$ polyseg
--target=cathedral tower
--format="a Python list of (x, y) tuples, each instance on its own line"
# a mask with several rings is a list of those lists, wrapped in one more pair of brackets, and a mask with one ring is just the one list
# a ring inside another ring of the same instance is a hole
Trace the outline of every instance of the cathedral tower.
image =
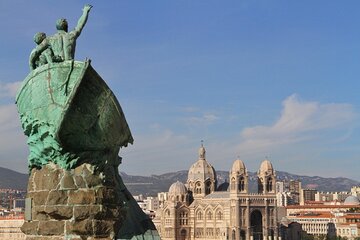
[(265, 194), (270, 193), (274, 193), (275, 195), (275, 190), (276, 176), (275, 171), (270, 161), (266, 159), (261, 163), (261, 164), (260, 168), (257, 175), (258, 175), (258, 193), (262, 193)]
[(206, 151), (202, 143), (198, 152), (199, 156), (198, 161), (193, 164), (190, 168), (188, 174), (187, 187), (192, 193), (194, 199), (202, 198), (211, 193), (215, 191), (217, 182), (216, 179), (216, 174), (214, 169), (206, 160)]
[(230, 178), (230, 191), (231, 195), (236, 194), (236, 195), (241, 194), (248, 193), (248, 174), (244, 162), (239, 159), (238, 159), (234, 161), (232, 168), (230, 171), (229, 180)]

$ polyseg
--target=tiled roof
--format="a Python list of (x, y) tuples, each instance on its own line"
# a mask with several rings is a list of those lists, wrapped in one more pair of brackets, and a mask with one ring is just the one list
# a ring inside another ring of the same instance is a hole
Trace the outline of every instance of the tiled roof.
[(359, 205), (290, 205), (285, 207), (287, 208), (285, 209), (302, 209), (319, 208), (332, 208), (334, 209), (339, 208), (343, 208), (345, 209), (359, 207)]
[(301, 212), (300, 215), (297, 215), (296, 218), (332, 218), (335, 216), (329, 212)]
[(209, 199), (222, 198), (228, 198), (230, 197), (230, 193), (229, 192), (225, 192), (225, 191), (223, 192), (214, 192), (206, 196), (205, 199)]

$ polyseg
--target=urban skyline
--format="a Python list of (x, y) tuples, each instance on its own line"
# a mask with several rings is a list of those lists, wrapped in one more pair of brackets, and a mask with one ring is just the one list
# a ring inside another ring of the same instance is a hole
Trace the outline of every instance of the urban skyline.
[[(92, 63), (114, 91), (122, 106), (135, 139), (134, 145), (122, 150), (123, 163), (119, 169), (130, 174), (147, 175), (188, 168), (197, 158), (196, 153), (202, 139), (206, 147), (208, 160), (216, 169), (229, 170), (233, 161), (238, 157), (246, 162), (249, 170), (254, 172), (267, 155), (277, 169), (297, 174), (344, 177), (360, 180), (358, 159), (360, 155), (358, 118), (360, 97), (357, 91), (360, 85), (358, 80), (360, 61), (360, 33), (357, 8), (360, 3), (351, 0), (345, 4), (325, 1), (293, 3), (286, 2), (246, 1), (241, 2), (193, 1), (139, 1), (97, 2), (89, 1), (94, 7), (89, 22), (79, 39), (76, 60), (95, 59)], [(0, 5), (0, 25), (3, 31), (1, 40), (0, 103), (0, 166), (23, 172), (27, 171), (27, 153), (26, 140), (22, 133), (14, 102), (16, 89), (28, 73), (28, 54), (35, 45), (32, 39), (36, 32), (43, 31), (50, 35), (55, 32), (55, 22), (66, 11), (70, 29), (74, 28), (85, 2), (2, 1)]]

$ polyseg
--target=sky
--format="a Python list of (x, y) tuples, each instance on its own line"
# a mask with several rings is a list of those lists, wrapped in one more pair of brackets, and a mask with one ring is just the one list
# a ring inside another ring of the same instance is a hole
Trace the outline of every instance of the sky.
[(55, 23), (58, 18), (68, 18), (69, 29), (74, 29), (85, 2), (93, 5), (87, 24), (77, 42), (75, 60), (92, 59), (92, 65), (114, 92), (122, 107), (135, 140), (133, 145), (121, 150), (120, 155), (124, 158), (119, 171), (137, 175), (148, 175), (188, 169), (198, 158), (197, 152), (203, 139), (207, 154), (207, 160), (217, 170), (229, 170), (237, 157), (244, 161), (248, 171), (257, 171), (262, 161), (266, 158), (270, 160), (276, 170), (302, 175), (330, 177), (347, 177), (360, 181), (360, 127), (359, 123), (360, 101), (360, 26), (360, 1), (282, 1), (254, 0), (249, 1), (179, 0), (75, 1), (1, 0), (0, 5), (0, 122), (0, 166), (27, 173), (27, 151), (26, 140), (21, 129), (14, 101), (14, 97), (21, 82), (29, 73), (28, 61), (29, 53), (34, 47), (33, 37), (36, 32), (45, 32), (49, 35), (56, 33)]

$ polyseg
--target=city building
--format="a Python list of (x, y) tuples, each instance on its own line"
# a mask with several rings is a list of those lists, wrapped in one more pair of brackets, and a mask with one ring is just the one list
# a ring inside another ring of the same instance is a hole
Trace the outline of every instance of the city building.
[(360, 186), (355, 186), (351, 188), (351, 193), (352, 195), (358, 197), (356, 198), (360, 198)]
[(325, 202), (336, 201), (342, 202), (343, 201), (348, 197), (352, 195), (352, 193), (350, 192), (316, 192), (315, 197), (315, 201), (321, 201)]
[(346, 213), (339, 215), (336, 219), (336, 225), (337, 235), (341, 237), (345, 237), (350, 240), (351, 240), (355, 239), (360, 236), (360, 213)]
[(315, 200), (315, 196), (317, 192), (317, 190), (315, 189), (301, 189), (300, 196), (300, 205), (305, 205), (305, 203), (310, 202), (316, 201)]
[(277, 204), (278, 206), (282, 206), (284, 207), (292, 204), (292, 197), (290, 192), (277, 192), (276, 194)]
[(302, 225), (302, 230), (308, 234), (320, 236), (334, 237), (336, 236), (341, 237), (345, 237), (348, 239), (355, 239), (360, 237), (360, 201), (356, 196), (350, 195), (343, 202), (338, 201), (326, 202), (320, 201), (308, 202), (308, 204), (295, 206), (287, 206), (286, 209), (287, 214), (286, 219), (290, 222), (296, 222)]
[(21, 232), (20, 228), (22, 225), (24, 221), (24, 219), (23, 215), (18, 215), (20, 216), (12, 216), (0, 217), (0, 240), (24, 240), (25, 238), (25, 234)]
[(301, 182), (297, 180), (282, 180), (284, 181), (280, 181), (276, 182), (276, 187), (277, 205), (279, 206), (298, 205), (300, 202)]
[(290, 221), (299, 223), (302, 227), (302, 230), (306, 232), (308, 234), (320, 236), (320, 235), (324, 235), (329, 237), (333, 237), (336, 236), (335, 217), (331, 212), (326, 211), (322, 212), (319, 211), (315, 212), (300, 212), (294, 215), (290, 215), (286, 217), (290, 220)]
[(239, 159), (234, 162), (229, 174), (229, 181), (217, 186), (216, 172), (212, 165), (206, 160), (206, 153), (205, 149), (202, 145), (199, 150), (199, 159), (190, 167), (186, 184), (179, 182), (174, 183), (170, 186), (168, 194), (168, 199), (163, 202), (157, 212), (154, 222), (163, 240), (178, 239), (176, 240), (209, 239), (255, 240), (270, 239), (278, 239), (278, 218), (276, 198), (276, 174), (270, 161), (266, 160), (263, 161), (257, 174), (258, 178), (258, 193), (250, 193), (248, 189), (248, 173), (244, 163)]
[(159, 207), (159, 201), (157, 197), (147, 197), (145, 198), (141, 193), (140, 195), (134, 196), (133, 196), (139, 206), (151, 219), (155, 218), (156, 211)]

